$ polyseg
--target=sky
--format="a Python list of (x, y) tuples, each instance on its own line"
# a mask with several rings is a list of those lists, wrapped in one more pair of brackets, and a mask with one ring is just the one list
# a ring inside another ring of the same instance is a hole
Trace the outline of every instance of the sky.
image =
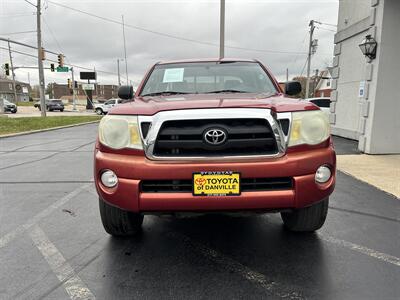
[[(219, 0), (168, 1), (106, 0), (42, 0), (42, 27), (43, 47), (51, 51), (64, 54), (66, 63), (97, 70), (98, 84), (118, 84), (117, 59), (120, 59), (121, 83), (126, 84), (123, 32), (121, 22), (124, 15), (128, 71), (128, 79), (136, 87), (150, 66), (159, 61), (192, 58), (213, 58), (219, 56)], [(318, 25), (315, 31), (314, 38), (318, 39), (318, 48), (312, 59), (311, 70), (327, 68), (331, 63), (333, 55), (333, 40), (336, 28), (338, 11), (338, 0), (240, 0), (226, 0), (225, 45), (225, 57), (242, 58), (255, 58), (266, 64), (278, 80), (284, 81), (287, 67), (291, 78), (306, 73), (305, 63), (307, 59), (309, 22), (312, 19), (331, 25)], [(0, 37), (9, 39), (36, 46), (36, 32), (30, 32), (36, 30), (36, 8), (23, 0), (0, 0)], [(32, 85), (37, 83), (38, 73), (36, 69), (19, 68), (15, 70), (17, 80), (28, 82), (28, 76)], [(13, 62), (16, 67), (37, 67), (37, 59), (13, 52)], [(45, 71), (45, 82), (66, 83), (71, 74)], [(0, 41), (0, 65), (10, 61), (6, 42)], [(11, 49), (37, 56), (35, 50), (11, 43)], [(79, 71), (86, 71), (75, 66), (75, 79), (79, 78)], [(47, 59), (58, 60), (56, 55), (48, 54)], [(50, 68), (50, 62), (44, 60), (44, 67)], [(38, 0), (28, 0), (35, 4)]]

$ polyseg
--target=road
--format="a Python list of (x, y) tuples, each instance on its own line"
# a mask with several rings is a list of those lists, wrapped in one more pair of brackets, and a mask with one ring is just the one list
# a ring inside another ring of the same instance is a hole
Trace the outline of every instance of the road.
[[(331, 198), (329, 214), (325, 226), (316, 235), (294, 234), (284, 231), (278, 214), (263, 215), (244, 218), (212, 215), (193, 219), (146, 217), (142, 236), (128, 239), (114, 239), (105, 233), (100, 222), (97, 199), (92, 180), (92, 151), (96, 133), (96, 124), (82, 126), (9, 138), (0, 139), (0, 299), (73, 299), (86, 298), (109, 299), (296, 299), (400, 299), (400, 200), (339, 171), (337, 179), (337, 187)], [(335, 139), (339, 153), (356, 152), (356, 147), (349, 141)]]
[[(83, 106), (77, 106), (77, 111), (73, 111), (73, 107), (70, 105), (66, 106), (65, 105), (65, 109), (63, 112), (57, 111), (48, 111), (46, 112), (47, 116), (79, 116), (92, 115), (96, 115), (96, 113), (92, 110), (88, 110)], [(32, 106), (18, 106), (18, 112), (14, 114), (10, 113), (6, 113), (6, 115), (10, 118), (36, 117), (40, 117), (41, 116), (41, 112), (36, 108)]]

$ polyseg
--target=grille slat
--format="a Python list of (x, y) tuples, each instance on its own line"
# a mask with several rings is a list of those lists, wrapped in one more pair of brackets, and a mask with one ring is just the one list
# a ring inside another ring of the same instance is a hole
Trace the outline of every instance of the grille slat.
[[(198, 127), (185, 127), (187, 128), (171, 127), (166, 128), (161, 132), (160, 132), (159, 136), (164, 136), (177, 135), (177, 132), (179, 132), (179, 135), (199, 135), (199, 132), (202, 132), (213, 125), (214, 124), (207, 124), (209, 125)], [(250, 132), (253, 133), (270, 133), (269, 129), (264, 126), (252, 126), (251, 128), (243, 127), (230, 127), (229, 130), (229, 134), (245, 134)], [(219, 124), (215, 124), (216, 127)], [(219, 127), (223, 127), (220, 124)]]
[[(179, 140), (179, 148), (182, 149), (203, 148), (212, 150), (217, 149), (220, 147), (227, 147), (244, 148), (248, 148), (248, 145), (246, 145), (247, 139), (237, 139), (233, 140), (228, 140), (224, 145), (220, 146), (204, 145), (203, 141), (195, 140)], [(176, 144), (178, 143), (174, 140), (159, 140), (158, 144), (160, 147), (172, 149), (177, 147)], [(254, 140), (261, 144), (266, 145), (272, 145), (275, 143), (275, 139), (271, 138), (256, 138)]]
[[(244, 192), (258, 191), (281, 190), (287, 190), (293, 188), (293, 183), (292, 178), (288, 177), (282, 178), (241, 178), (241, 191)], [(171, 192), (192, 193), (192, 180), (145, 180), (141, 181), (141, 192), (146, 193), (166, 193)]]
[[(223, 156), (267, 155), (278, 153), (275, 136), (270, 125), (266, 119), (200, 119), (198, 120), (182, 120), (166, 121), (160, 128), (154, 148), (154, 155), (162, 157), (176, 157), (185, 156), (189, 157), (200, 156), (210, 156), (214, 157)], [(220, 145), (212, 145), (205, 142), (203, 137), (206, 131), (215, 128), (221, 129), (227, 133), (227, 141)]]

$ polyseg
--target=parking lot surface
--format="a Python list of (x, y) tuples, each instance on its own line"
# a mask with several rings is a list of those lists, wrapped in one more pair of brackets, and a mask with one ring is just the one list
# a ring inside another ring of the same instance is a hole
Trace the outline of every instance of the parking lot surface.
[[(278, 213), (246, 217), (233, 217), (214, 215), (188, 219), (146, 216), (142, 235), (128, 239), (115, 239), (105, 233), (102, 227), (98, 210), (98, 202), (92, 179), (92, 159), (97, 124), (0, 139), (0, 299), (198, 299), (400, 299), (400, 203), (399, 199), (338, 171), (336, 190), (331, 197), (327, 223), (317, 234), (293, 234), (284, 230)], [(334, 139), (340, 154), (353, 154), (355, 147), (351, 142)]]

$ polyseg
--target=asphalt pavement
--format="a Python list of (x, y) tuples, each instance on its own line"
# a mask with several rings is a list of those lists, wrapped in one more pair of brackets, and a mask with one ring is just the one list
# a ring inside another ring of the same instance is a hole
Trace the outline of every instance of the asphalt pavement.
[[(92, 179), (92, 159), (97, 123), (71, 128), (0, 139), (0, 299), (232, 299), (400, 299), (400, 200), (352, 177), (338, 172), (336, 190), (331, 197), (330, 208), (325, 226), (315, 234), (293, 234), (284, 230), (278, 213), (248, 217), (231, 217), (216, 215), (187, 219), (146, 216), (142, 235), (134, 238), (122, 239), (112, 238), (103, 231), (98, 210), (98, 202)], [(335, 139), (338, 151), (356, 151), (351, 142)]]

